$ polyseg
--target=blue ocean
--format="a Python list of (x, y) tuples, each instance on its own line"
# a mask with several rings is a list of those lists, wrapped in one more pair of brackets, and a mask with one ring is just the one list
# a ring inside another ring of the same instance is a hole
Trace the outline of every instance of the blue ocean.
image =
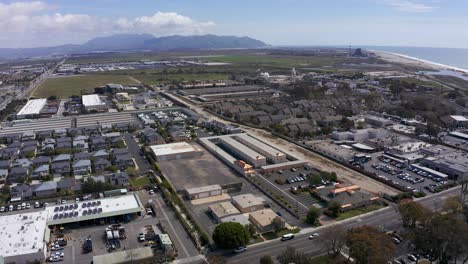
[(439, 48), (417, 47), (404, 47), (382, 46), (361, 46), (364, 48), (381, 51), (395, 53), (412, 57), (428, 61), (458, 68), (468, 70), (468, 49), (452, 48)]

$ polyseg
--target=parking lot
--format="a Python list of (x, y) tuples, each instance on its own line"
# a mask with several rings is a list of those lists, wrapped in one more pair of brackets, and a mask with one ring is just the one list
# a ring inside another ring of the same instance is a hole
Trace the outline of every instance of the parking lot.
[[(265, 178), (273, 184), (284, 191), (290, 193), (292, 197), (301, 203), (309, 207), (315, 206), (316, 207), (320, 207), (319, 201), (312, 197), (309, 192), (301, 192), (300, 189), (309, 189), (309, 178), (311, 174), (315, 174), (320, 173), (312, 168), (303, 168), (297, 168), (286, 170), (279, 170), (273, 173), (268, 174)], [(282, 182), (284, 184), (279, 184), (278, 182)]]
[(393, 184), (402, 186), (410, 191), (434, 192), (433, 189), (448, 182), (436, 176), (412, 167), (407, 168), (402, 164), (387, 158), (382, 157), (382, 152), (369, 155), (372, 158), (368, 161), (359, 163), (366, 171), (377, 174), (381, 178), (386, 181), (392, 182)]

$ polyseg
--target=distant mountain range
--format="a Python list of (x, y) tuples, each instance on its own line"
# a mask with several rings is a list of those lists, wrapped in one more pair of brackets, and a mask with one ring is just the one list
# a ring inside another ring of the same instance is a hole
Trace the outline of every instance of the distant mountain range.
[(128, 51), (147, 50), (160, 51), (183, 50), (220, 49), (257, 48), (267, 46), (264, 42), (247, 37), (207, 35), (181, 36), (175, 35), (176, 36), (157, 37), (147, 34), (120, 34), (106, 37), (99, 37), (92, 39), (81, 45), (69, 44), (51, 47), (25, 48), (0, 48), (0, 58), (7, 58), (30, 57), (50, 55), (52, 54), (63, 55), (78, 53), (105, 52)]

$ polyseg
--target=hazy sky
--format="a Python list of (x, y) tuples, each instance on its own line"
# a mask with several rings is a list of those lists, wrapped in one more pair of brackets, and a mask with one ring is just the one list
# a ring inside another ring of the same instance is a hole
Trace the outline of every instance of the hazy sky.
[(46, 46), (70, 43), (82, 43), (93, 37), (122, 33), (148, 33), (158, 36), (179, 34), (186, 35), (211, 33), (222, 35), (250, 36), (274, 45), (383, 45), (406, 46), (455, 47), (468, 48), (468, 0), (462, 0), (60, 0), (20, 1), (0, 0), (0, 47), (27, 47)]

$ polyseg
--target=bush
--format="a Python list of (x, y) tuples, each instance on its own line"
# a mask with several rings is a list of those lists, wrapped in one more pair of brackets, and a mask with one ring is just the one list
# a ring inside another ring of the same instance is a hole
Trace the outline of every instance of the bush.
[(233, 222), (225, 222), (217, 225), (213, 233), (213, 239), (216, 244), (221, 248), (226, 249), (232, 249), (241, 246), (247, 245), (250, 239), (249, 231), (243, 226), (239, 223)]
[(280, 185), (283, 185), (284, 184), (284, 180), (280, 178), (276, 178), (278, 179), (275, 179), (275, 182)]
[(314, 225), (317, 223), (318, 219), (320, 216), (320, 210), (317, 208), (314, 207), (310, 208), (307, 214), (305, 221), (306, 222), (309, 224)]

